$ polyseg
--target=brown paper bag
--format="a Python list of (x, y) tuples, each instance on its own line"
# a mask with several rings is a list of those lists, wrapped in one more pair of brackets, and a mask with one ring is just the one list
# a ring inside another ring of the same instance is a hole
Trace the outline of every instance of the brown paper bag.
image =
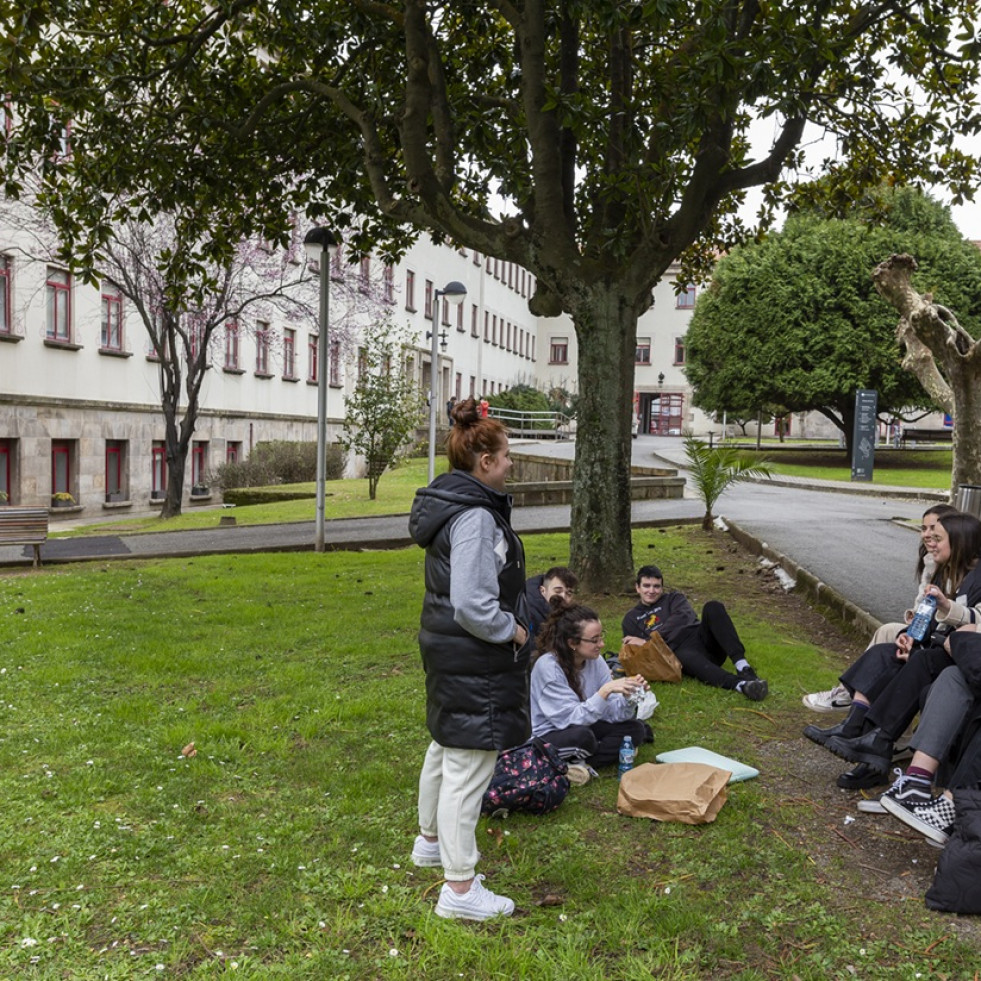
[(655, 633), (642, 645), (623, 643), (619, 653), (619, 663), (628, 676), (639, 674), (649, 681), (680, 682), (682, 675), (682, 667), (680, 662), (659, 634)]
[(662, 764), (644, 763), (623, 774), (620, 782), (617, 807), (619, 813), (629, 816), (649, 818), (660, 821), (674, 821), (690, 824), (712, 823), (727, 798), (727, 786), (731, 772), (701, 763), (670, 763)]

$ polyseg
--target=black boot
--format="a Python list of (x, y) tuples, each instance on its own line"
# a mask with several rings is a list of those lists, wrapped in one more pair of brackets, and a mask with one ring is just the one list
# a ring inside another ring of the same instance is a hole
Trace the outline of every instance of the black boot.
[(826, 746), (829, 740), (834, 737), (852, 738), (861, 735), (867, 708), (863, 706), (859, 711), (854, 705), (844, 720), (836, 725), (822, 729), (815, 725), (808, 725), (803, 731), (804, 735), (819, 745)]
[(826, 744), (826, 748), (836, 755), (853, 763), (866, 763), (871, 768), (881, 773), (887, 773), (891, 763), (894, 741), (879, 728), (874, 728), (860, 736), (849, 739), (838, 736), (832, 737)]
[(837, 786), (846, 789), (867, 789), (883, 785), (886, 781), (885, 772), (877, 770), (866, 763), (859, 763), (854, 768), (839, 775), (836, 781)]

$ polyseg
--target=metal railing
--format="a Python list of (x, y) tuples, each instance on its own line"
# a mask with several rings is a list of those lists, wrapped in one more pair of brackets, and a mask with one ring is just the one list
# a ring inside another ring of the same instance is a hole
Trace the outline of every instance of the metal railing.
[(563, 412), (518, 410), (491, 407), (490, 416), (502, 422), (512, 435), (535, 436), (542, 438), (569, 439), (573, 431), (573, 421)]

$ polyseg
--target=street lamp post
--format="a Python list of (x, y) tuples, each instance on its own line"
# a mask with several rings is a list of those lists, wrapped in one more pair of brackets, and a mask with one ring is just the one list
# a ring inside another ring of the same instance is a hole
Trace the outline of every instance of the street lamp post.
[(319, 263), (320, 279), (320, 319), (318, 347), (318, 395), (315, 551), (322, 553), (325, 549), (325, 499), (326, 441), (329, 304), (330, 260), (337, 252), (337, 240), (329, 230), (323, 227), (315, 227), (308, 232), (304, 240), (304, 247), (310, 260)]
[(432, 482), (435, 475), (435, 462), (438, 401), (437, 396), (438, 389), (437, 374), (439, 353), (438, 348), (440, 337), (439, 324), (440, 312), (440, 297), (445, 297), (449, 304), (456, 306), (462, 303), (467, 293), (466, 287), (458, 281), (451, 281), (441, 290), (435, 290), (434, 297), (432, 331), (427, 335), (431, 340), (431, 372), (428, 465), (428, 482)]

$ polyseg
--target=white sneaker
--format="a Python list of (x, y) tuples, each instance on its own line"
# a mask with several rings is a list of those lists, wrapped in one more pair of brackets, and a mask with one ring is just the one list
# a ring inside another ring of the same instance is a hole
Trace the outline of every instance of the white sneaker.
[(416, 836), (412, 850), (411, 859), (416, 867), (437, 867), (442, 865), (439, 842), (430, 842), (421, 834)]
[(475, 876), (468, 892), (461, 895), (456, 894), (447, 883), (442, 886), (435, 912), (442, 918), (455, 918), (481, 921), (500, 915), (509, 916), (513, 913), (515, 906), (514, 902), (508, 898), (496, 895), (482, 885), (483, 874)]
[(840, 684), (833, 689), (804, 695), (802, 701), (804, 705), (814, 711), (821, 712), (830, 712), (849, 708), (852, 703), (852, 698), (845, 686)]

